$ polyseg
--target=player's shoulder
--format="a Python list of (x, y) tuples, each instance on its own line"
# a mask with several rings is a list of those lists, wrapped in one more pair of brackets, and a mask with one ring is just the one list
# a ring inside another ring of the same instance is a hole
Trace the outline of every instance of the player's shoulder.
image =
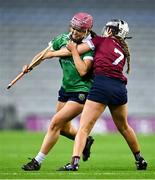
[(113, 45), (117, 43), (117, 42), (114, 38), (110, 37), (105, 37), (104, 39), (104, 43), (106, 43), (108, 45)]
[(122, 50), (122, 48), (119, 41), (115, 38), (114, 37), (111, 37), (107, 38), (108, 43), (112, 46), (120, 47)]
[(93, 38), (92, 37), (92, 41), (104, 41), (106, 38), (107, 37), (99, 36), (98, 35), (96, 36)]
[(63, 33), (59, 35), (54, 38), (51, 43), (52, 43), (54, 51), (55, 50), (57, 50), (66, 45), (67, 42), (69, 38), (69, 33)]
[(70, 35), (69, 33), (65, 32), (66, 33), (62, 33), (57, 36), (56, 37), (57, 41), (59, 39), (68, 39)]
[(106, 37), (106, 41), (110, 42), (115, 43), (117, 42), (116, 38), (112, 37)]
[(99, 36), (95, 36), (97, 37), (92, 38), (92, 41), (95, 46), (97, 46), (101, 44), (103, 41), (104, 43), (105, 37)]
[(65, 32), (60, 35), (63, 37), (69, 38), (70, 37), (70, 33), (69, 32)]

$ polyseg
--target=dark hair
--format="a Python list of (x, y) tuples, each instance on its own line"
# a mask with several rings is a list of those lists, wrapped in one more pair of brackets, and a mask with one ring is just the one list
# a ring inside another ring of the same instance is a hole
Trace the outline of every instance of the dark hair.
[(123, 49), (125, 56), (127, 59), (127, 68), (126, 73), (129, 74), (130, 70), (130, 52), (127, 44), (124, 39), (119, 36), (115, 35), (115, 36), (117, 39), (118, 43), (120, 43)]
[(94, 31), (90, 30), (91, 37), (93, 38), (97, 36), (97, 35)]

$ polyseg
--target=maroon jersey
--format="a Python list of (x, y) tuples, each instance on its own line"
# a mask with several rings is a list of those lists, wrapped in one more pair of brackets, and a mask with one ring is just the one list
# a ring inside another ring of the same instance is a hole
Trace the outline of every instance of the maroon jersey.
[(127, 84), (127, 79), (123, 74), (123, 68), (125, 64), (126, 60), (123, 50), (119, 43), (114, 38), (108, 37), (103, 37), (97, 36), (91, 40), (87, 42), (91, 49), (95, 49), (94, 64), (94, 74), (97, 75), (103, 75), (111, 77), (118, 78), (126, 82)]

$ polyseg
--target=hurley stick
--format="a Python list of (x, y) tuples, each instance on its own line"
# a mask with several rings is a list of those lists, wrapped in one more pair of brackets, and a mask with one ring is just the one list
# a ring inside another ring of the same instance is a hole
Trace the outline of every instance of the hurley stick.
[[(28, 69), (28, 70), (32, 70), (33, 69), (33, 65), (34, 67), (41, 59), (46, 53), (50, 48), (50, 46), (48, 46), (41, 54), (37, 59), (29, 64)], [(19, 73), (9, 84), (8, 83), (7, 89), (10, 89), (12, 86), (13, 85), (20, 79), (25, 75), (23, 74), (27, 74), (24, 72)]]

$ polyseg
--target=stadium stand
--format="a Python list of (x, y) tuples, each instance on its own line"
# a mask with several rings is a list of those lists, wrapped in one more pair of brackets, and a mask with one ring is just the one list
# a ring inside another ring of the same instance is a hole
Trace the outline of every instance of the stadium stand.
[(99, 34), (106, 21), (112, 18), (122, 18), (128, 22), (131, 30), (130, 32), (133, 39), (129, 41), (129, 46), (131, 47), (132, 65), (131, 75), (129, 77), (128, 89), (129, 97), (129, 113), (132, 114), (148, 115), (155, 116), (155, 98), (154, 94), (155, 90), (155, 85), (154, 81), (155, 77), (155, 58), (154, 54), (155, 48), (155, 37), (154, 33), (155, 25), (155, 2), (151, 0), (114, 0), (110, 1), (106, 0), (80, 0), (76, 1), (68, 0), (61, 1), (51, 0), (11, 0), (0, 0), (0, 15), (1, 19), (0, 24), (0, 37), (1, 41), (0, 46), (1, 62), (0, 60), (1, 94), (0, 106), (14, 105), (16, 108), (20, 119), (22, 119), (29, 114), (47, 114), (45, 113), (51, 114), (55, 112), (55, 106), (57, 98), (57, 92), (61, 83), (61, 70), (58, 61), (55, 59), (44, 62), (18, 82), (8, 91), (5, 88), (10, 81), (21, 71), (23, 65), (29, 63), (34, 55), (47, 46), (47, 44), (50, 40), (52, 38), (68, 29), (69, 21), (73, 14), (79, 11), (84, 11), (88, 12), (94, 16), (94, 30)]

